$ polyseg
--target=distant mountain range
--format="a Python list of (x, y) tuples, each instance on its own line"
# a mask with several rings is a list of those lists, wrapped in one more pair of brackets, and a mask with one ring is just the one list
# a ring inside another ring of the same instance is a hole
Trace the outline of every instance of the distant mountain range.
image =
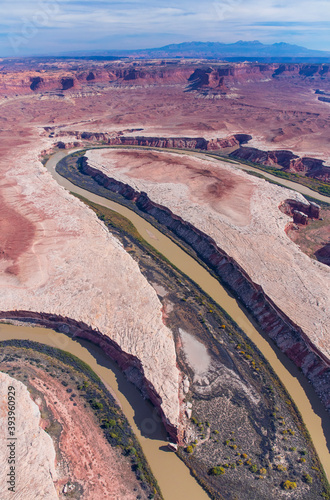
[(241, 61), (248, 60), (268, 62), (282, 61), (291, 62), (321, 62), (330, 61), (330, 52), (311, 50), (303, 47), (282, 42), (267, 45), (257, 41), (238, 41), (237, 43), (228, 44), (217, 42), (188, 42), (177, 44), (173, 44), (158, 48), (135, 50), (107, 50), (91, 51), (69, 52), (61, 55), (75, 57), (92, 56), (105, 57), (109, 56), (126, 57), (133, 57), (149, 59), (168, 58), (193, 58), (214, 59), (230, 61)]

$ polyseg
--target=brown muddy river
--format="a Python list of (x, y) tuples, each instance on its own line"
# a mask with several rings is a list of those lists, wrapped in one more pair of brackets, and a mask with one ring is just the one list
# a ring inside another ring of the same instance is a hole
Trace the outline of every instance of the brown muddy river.
[(176, 454), (167, 449), (166, 432), (155, 412), (153, 405), (148, 401), (143, 399), (142, 395), (134, 385), (128, 381), (123, 373), (116, 364), (109, 359), (98, 346), (82, 339), (74, 340), (65, 335), (46, 328), (19, 326), (0, 324), (0, 340), (19, 339), (26, 339), (55, 347), (71, 353), (87, 363), (109, 388), (111, 393), (115, 396), (128, 420), (143, 449), (145, 455), (156, 478), (163, 494), (165, 500), (207, 500), (209, 497), (190, 474), (189, 470)]
[(60, 185), (71, 191), (81, 195), (90, 200), (113, 210), (121, 214), (131, 221), (144, 239), (161, 253), (173, 264), (196, 283), (232, 317), (239, 326), (257, 346), (271, 365), (275, 372), (286, 388), (295, 402), (305, 422), (328, 478), (330, 478), (330, 421), (329, 416), (306, 379), (298, 369), (267, 337), (257, 330), (252, 320), (236, 301), (208, 271), (170, 239), (159, 231), (144, 219), (129, 209), (119, 204), (103, 198), (76, 186), (55, 172), (55, 165), (69, 153), (65, 151), (56, 154), (50, 158), (46, 165), (48, 169)]
[[(179, 269), (196, 283), (229, 314), (261, 351), (287, 389), (299, 409), (327, 475), (330, 479), (330, 419), (307, 380), (287, 358), (256, 329), (252, 321), (240, 307), (234, 298), (229, 295), (216, 279), (211, 276), (208, 271), (187, 254), (171, 240), (134, 212), (123, 206), (105, 199), (78, 187), (60, 176), (54, 171), (58, 161), (69, 153), (66, 151), (58, 153), (51, 157), (46, 166), (58, 183), (67, 189), (81, 195), (90, 200), (120, 213), (132, 222), (144, 239), (160, 252)], [(175, 454), (160, 449), (166, 444), (166, 434), (154, 414), (151, 404), (145, 401), (134, 386), (128, 382), (118, 368), (96, 346), (84, 341), (74, 341), (64, 335), (46, 329), (1, 325), (1, 339), (25, 338), (45, 343), (71, 352), (89, 364), (93, 369), (115, 392), (127, 417), (140, 441), (146, 456), (163, 493), (165, 500), (181, 500), (187, 498), (194, 500), (209, 498), (192, 477), (186, 467)]]

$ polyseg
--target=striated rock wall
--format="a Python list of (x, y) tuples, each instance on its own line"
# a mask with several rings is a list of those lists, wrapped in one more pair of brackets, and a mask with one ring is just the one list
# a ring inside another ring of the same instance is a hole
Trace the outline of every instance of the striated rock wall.
[(97, 169), (90, 167), (86, 161), (82, 161), (80, 169), (83, 174), (93, 177), (97, 183), (133, 201), (140, 210), (152, 216), (160, 223), (169, 229), (192, 248), (196, 253), (219, 277), (225, 285), (231, 289), (258, 322), (261, 327), (278, 346), (303, 372), (310, 381), (326, 408), (330, 411), (330, 361), (311, 341), (304, 331), (285, 314), (279, 308), (264, 291), (262, 287), (253, 281), (238, 263), (216, 244), (212, 238), (178, 216), (169, 209), (150, 200), (146, 193), (137, 191), (128, 185), (124, 183), (109, 177)]
[[(58, 498), (55, 486), (56, 481), (55, 460), (55, 449), (51, 438), (40, 426), (40, 415), (39, 408), (32, 400), (26, 386), (17, 380), (4, 373), (0, 372), (0, 426), (1, 430), (0, 447), (0, 487), (2, 500), (25, 500), (35, 498), (51, 500)], [(8, 389), (11, 385), (15, 392), (15, 440), (8, 439)], [(8, 477), (10, 472), (14, 472), (12, 478)], [(14, 492), (7, 488), (15, 486)], [(10, 457), (13, 462), (7, 463)], [(9, 483), (10, 479), (15, 484)], [(11, 471), (9, 467), (15, 467)], [(8, 446), (13, 442), (13, 446)]]
[(241, 147), (230, 153), (230, 156), (238, 159), (273, 167), (280, 167), (285, 171), (306, 174), (307, 176), (315, 178), (324, 182), (330, 182), (330, 167), (324, 165), (324, 161), (319, 159), (306, 157), (299, 158), (298, 156), (287, 150), (281, 150), (265, 151), (250, 147)]
[[(167, 138), (157, 137), (152, 137), (136, 136), (132, 137), (126, 136), (112, 135), (108, 133), (70, 131), (56, 134), (56, 137), (61, 137), (62, 135), (66, 137), (71, 136), (78, 140), (93, 142), (103, 142), (109, 145), (136, 146), (155, 147), (168, 149), (172, 148), (179, 149), (194, 149), (206, 151), (214, 151), (223, 149), (236, 147), (248, 141), (253, 137), (247, 134), (236, 134), (226, 138), (217, 138), (208, 140), (204, 138), (172, 137)], [(54, 145), (64, 149), (65, 145), (61, 140)]]
[(248, 81), (258, 81), (267, 78), (271, 78), (275, 71), (276, 71), (277, 65), (269, 64), (249, 64), (239, 63), (224, 65), (219, 67), (213, 66), (198, 68), (191, 75), (188, 80), (190, 90), (203, 90), (210, 89), (225, 93), (229, 90), (227, 85)]
[(124, 351), (117, 343), (107, 336), (89, 326), (83, 322), (55, 315), (30, 311), (7, 311), (5, 312), (0, 312), (0, 319), (5, 319), (22, 320), (41, 325), (48, 328), (55, 329), (70, 336), (86, 339), (97, 345), (113, 360), (117, 362), (120, 367), (125, 373), (128, 379), (137, 386), (145, 397), (149, 398), (157, 409), (168, 432), (172, 440), (176, 442), (181, 442), (182, 438), (181, 431), (177, 425), (173, 425), (164, 413), (162, 406), (162, 399), (160, 395), (156, 390), (151, 381), (146, 378), (144, 368), (142, 362), (135, 356)]
[[(110, 62), (80, 61), (62, 61), (54, 59), (50, 65), (47, 61), (33, 62), (27, 60), (19, 64), (14, 62), (3, 65), (0, 69), (0, 94), (6, 95), (36, 93), (58, 90), (80, 89), (84, 85), (99, 83), (104, 85), (111, 84), (122, 86), (179, 85), (186, 86), (187, 91), (207, 92), (222, 94), (228, 94), (232, 85), (268, 81), (275, 79), (301, 80), (328, 81), (330, 77), (329, 65), (323, 64), (273, 64), (251, 63), (205, 64), (205, 62), (175, 61), (122, 61)], [(327, 97), (319, 97), (320, 101), (328, 102)]]

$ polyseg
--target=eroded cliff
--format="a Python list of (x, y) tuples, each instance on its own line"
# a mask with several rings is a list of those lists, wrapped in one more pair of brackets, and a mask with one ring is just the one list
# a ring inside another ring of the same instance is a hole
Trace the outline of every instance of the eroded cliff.
[[(297, 249), (294, 244), (288, 241), (284, 232), (286, 221), (277, 210), (280, 199), (287, 194), (287, 190), (269, 185), (258, 180), (244, 180), (253, 184), (253, 190), (250, 221), (239, 216), (228, 219), (223, 207), (210, 206), (203, 199), (204, 220), (194, 217), (196, 199), (188, 181), (189, 191), (178, 188), (184, 179), (177, 179), (178, 185), (165, 183), (165, 176), (170, 176), (171, 164), (166, 167), (170, 170), (159, 180), (158, 186), (150, 180), (150, 170), (140, 166), (138, 174), (133, 166), (120, 167), (121, 163), (111, 152), (89, 151), (88, 155), (89, 161), (98, 164), (99, 168), (90, 167), (85, 160), (80, 169), (85, 175), (92, 176), (96, 182), (134, 202), (141, 211), (149, 214), (194, 249), (196, 253), (238, 297), (257, 320), (263, 329), (304, 373), (313, 385), (326, 407), (330, 409), (330, 372), (328, 344), (322, 340), (326, 338), (328, 302), (329, 274), (327, 269), (310, 260)], [(219, 168), (208, 163), (206, 173), (211, 169), (219, 174)], [(316, 323), (321, 330), (319, 335), (313, 330)], [(296, 193), (296, 201), (302, 203), (303, 198)], [(274, 273), (283, 277), (274, 281)], [(223, 203), (226, 203), (226, 193), (222, 193)], [(200, 162), (201, 171), (206, 167)], [(232, 176), (244, 176), (240, 172)], [(157, 171), (154, 158), (153, 169)], [(324, 282), (324, 291), (319, 285)], [(253, 266), (257, 260), (260, 266)], [(220, 166), (222, 170), (230, 167)], [(315, 305), (315, 293), (318, 297)], [(299, 286), (300, 280), (305, 284)], [(187, 195), (190, 191), (189, 202)]]

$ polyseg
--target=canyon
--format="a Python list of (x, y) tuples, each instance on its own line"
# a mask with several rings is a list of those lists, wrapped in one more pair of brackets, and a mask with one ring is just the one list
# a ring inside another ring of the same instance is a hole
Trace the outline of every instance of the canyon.
[[(0, 208), (0, 278), (1, 318), (26, 320), (62, 330), (93, 341), (118, 362), (127, 375), (158, 408), (171, 438), (182, 444), (184, 425), (181, 388), (182, 374), (178, 366), (173, 333), (166, 323), (161, 302), (154, 289), (142, 274), (137, 263), (92, 211), (57, 184), (42, 164), (55, 150), (109, 145), (132, 147), (138, 146), (198, 150), (210, 153), (226, 152), (236, 161), (248, 153), (247, 161), (260, 162), (328, 181), (328, 103), (319, 100), (314, 88), (329, 91), (329, 74), (325, 66), (295, 65), (213, 64), (188, 60), (144, 62), (128, 61), (70, 61), (60, 60), (0, 60)], [(268, 334), (301, 369), (313, 385), (324, 405), (329, 409), (329, 267), (308, 258), (287, 236), (286, 227), (293, 219), (278, 208), (288, 198), (307, 207), (312, 220), (311, 205), (301, 196), (235, 170), (233, 165), (210, 158), (206, 161), (187, 154), (113, 149), (106, 151), (87, 151), (88, 162), (81, 166), (85, 175), (134, 202), (140, 211), (151, 216), (185, 241), (237, 296)]]
[[(315, 262), (310, 266), (308, 257), (304, 256), (295, 245), (287, 240), (285, 229), (290, 219), (282, 214), (278, 208), (291, 193), (283, 188), (275, 187), (236, 171), (221, 162), (213, 163), (187, 157), (163, 153), (90, 150), (81, 165), (82, 173), (91, 176), (101, 185), (133, 201), (140, 210), (152, 216), (193, 248), (201, 258), (235, 293), (258, 320), (262, 327), (289, 357), (298, 365), (313, 384), (326, 407), (330, 404), (327, 319), (329, 311), (329, 269)], [(289, 200), (292, 210), (299, 208), (314, 217), (319, 214), (317, 205), (306, 202), (301, 195), (296, 194), (294, 200)], [(271, 254), (276, 255), (276, 283), (269, 269), (269, 261), (263, 256)], [(298, 291), (298, 283), (304, 275), (309, 285)], [(290, 303), (289, 297), (294, 295), (297, 300), (294, 305)], [(204, 216), (201, 221), (197, 215), (202, 208)], [(238, 242), (244, 240), (244, 249)]]

